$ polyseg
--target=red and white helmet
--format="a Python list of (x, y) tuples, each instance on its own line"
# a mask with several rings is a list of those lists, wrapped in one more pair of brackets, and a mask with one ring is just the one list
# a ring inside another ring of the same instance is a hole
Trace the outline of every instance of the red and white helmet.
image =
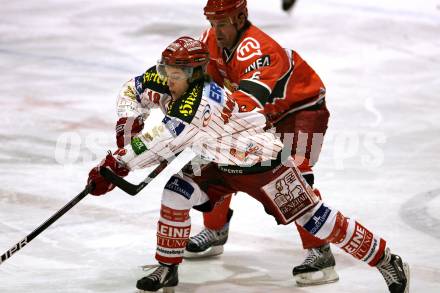
[(208, 20), (218, 20), (228, 18), (230, 18), (234, 23), (238, 16), (243, 13), (247, 19), (248, 14), (247, 7), (247, 0), (208, 0), (206, 5), (204, 8), (204, 14)]
[(184, 36), (179, 38), (170, 44), (162, 53), (162, 63), (167, 65), (178, 66), (185, 66), (194, 68), (199, 66), (203, 66), (207, 64), (209, 60), (209, 52), (207, 47), (204, 43), (200, 41), (187, 36)]
[(157, 65), (157, 70), (160, 75), (166, 76), (164, 68), (166, 65), (171, 66), (181, 67), (190, 79), (195, 68), (202, 67), (203, 71), (204, 71), (209, 61), (209, 54), (208, 47), (202, 42), (191, 37), (184, 36), (179, 38), (170, 44), (162, 53), (162, 57), (159, 61)]

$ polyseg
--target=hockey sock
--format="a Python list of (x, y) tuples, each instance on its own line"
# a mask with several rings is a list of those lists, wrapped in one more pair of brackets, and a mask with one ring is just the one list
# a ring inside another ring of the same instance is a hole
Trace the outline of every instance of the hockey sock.
[(191, 222), (190, 224), (189, 210), (176, 210), (162, 205), (161, 210), (161, 214), (157, 229), (157, 241), (156, 258), (159, 262), (169, 264), (178, 264), (182, 262), (183, 254), (190, 234)]
[(203, 213), (205, 227), (210, 229), (213, 230), (218, 230), (222, 229), (229, 219), (228, 216), (230, 212), (229, 213), (229, 208), (232, 197), (232, 195), (225, 197), (223, 201), (217, 204), (211, 212), (207, 212)]
[(371, 266), (375, 266), (383, 255), (386, 247), (386, 241), (372, 232), (357, 221), (346, 217), (339, 211), (328, 207), (323, 203), (316, 206), (313, 211), (302, 217), (297, 222), (307, 231), (318, 238), (326, 240), (336, 245), (349, 254), (358, 259), (367, 263)]

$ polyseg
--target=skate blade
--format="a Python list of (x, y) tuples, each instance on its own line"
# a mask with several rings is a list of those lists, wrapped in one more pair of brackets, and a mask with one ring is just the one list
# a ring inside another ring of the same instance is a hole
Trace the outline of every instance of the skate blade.
[(334, 267), (330, 267), (319, 271), (307, 273), (299, 274), (295, 276), (296, 282), (299, 287), (312, 286), (332, 283), (336, 282), (340, 279), (338, 275), (334, 269)]
[(186, 259), (190, 259), (205, 258), (214, 256), (222, 254), (224, 252), (224, 248), (223, 245), (219, 245), (217, 246), (213, 246), (204, 251), (200, 252), (190, 252), (186, 250), (185, 249), (183, 257)]
[(404, 293), (409, 293), (410, 281), (410, 268), (408, 264), (409, 263), (403, 263), (403, 266), (404, 270), (407, 280), (406, 288), (405, 289)]
[(152, 291), (138, 290), (137, 293), (144, 293), (155, 292), (159, 292), (161, 291), (163, 293), (175, 293), (175, 288), (177, 287), (162, 287), (164, 288), (157, 290), (159, 291)]

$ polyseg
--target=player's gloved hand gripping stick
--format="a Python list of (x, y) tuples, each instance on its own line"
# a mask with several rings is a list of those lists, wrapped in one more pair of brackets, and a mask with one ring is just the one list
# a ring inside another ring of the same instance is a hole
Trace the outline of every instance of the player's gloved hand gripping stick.
[(156, 177), (165, 169), (168, 164), (167, 159), (160, 164), (142, 181), (138, 184), (133, 184), (129, 182), (120, 176), (114, 173), (111, 169), (107, 167), (105, 168), (101, 168), (99, 172), (104, 178), (112, 183), (128, 194), (133, 196), (139, 193), (143, 189)]

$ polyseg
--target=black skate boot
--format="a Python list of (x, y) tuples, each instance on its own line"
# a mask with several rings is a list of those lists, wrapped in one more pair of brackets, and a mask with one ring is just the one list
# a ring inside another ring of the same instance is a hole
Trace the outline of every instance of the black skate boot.
[(296, 280), (298, 286), (308, 286), (325, 284), (335, 282), (339, 280), (338, 275), (334, 269), (335, 264), (335, 260), (330, 248), (330, 244), (325, 245), (318, 248), (308, 249), (306, 258), (302, 264), (298, 266), (294, 267), (292, 273)]
[(291, 10), (294, 5), (296, 1), (297, 0), (282, 0), (282, 8), (284, 11), (288, 11)]
[(184, 254), (184, 258), (189, 259), (196, 258), (200, 258), (214, 256), (222, 254), (224, 250), (223, 245), (227, 242), (229, 230), (229, 223), (233, 214), (233, 210), (229, 209), (227, 217), (227, 222), (221, 230), (215, 230), (204, 228), (201, 232), (194, 236), (189, 238)]
[(229, 222), (220, 230), (213, 230), (206, 228), (196, 235), (190, 238), (187, 244), (186, 249), (184, 253), (184, 258), (199, 258), (213, 256), (222, 254), (224, 250), (223, 245), (227, 242), (228, 236), (229, 226)]
[(143, 268), (156, 268), (152, 273), (141, 279), (137, 281), (136, 287), (142, 292), (155, 292), (163, 288), (163, 293), (174, 293), (174, 288), (178, 283), (178, 265), (166, 265), (159, 262), (159, 265), (151, 266), (147, 266)]
[(387, 248), (383, 257), (376, 266), (384, 278), (388, 287), (390, 293), (409, 293), (410, 273), (409, 265), (403, 262), (401, 258), (397, 255), (391, 254), (389, 248)]

